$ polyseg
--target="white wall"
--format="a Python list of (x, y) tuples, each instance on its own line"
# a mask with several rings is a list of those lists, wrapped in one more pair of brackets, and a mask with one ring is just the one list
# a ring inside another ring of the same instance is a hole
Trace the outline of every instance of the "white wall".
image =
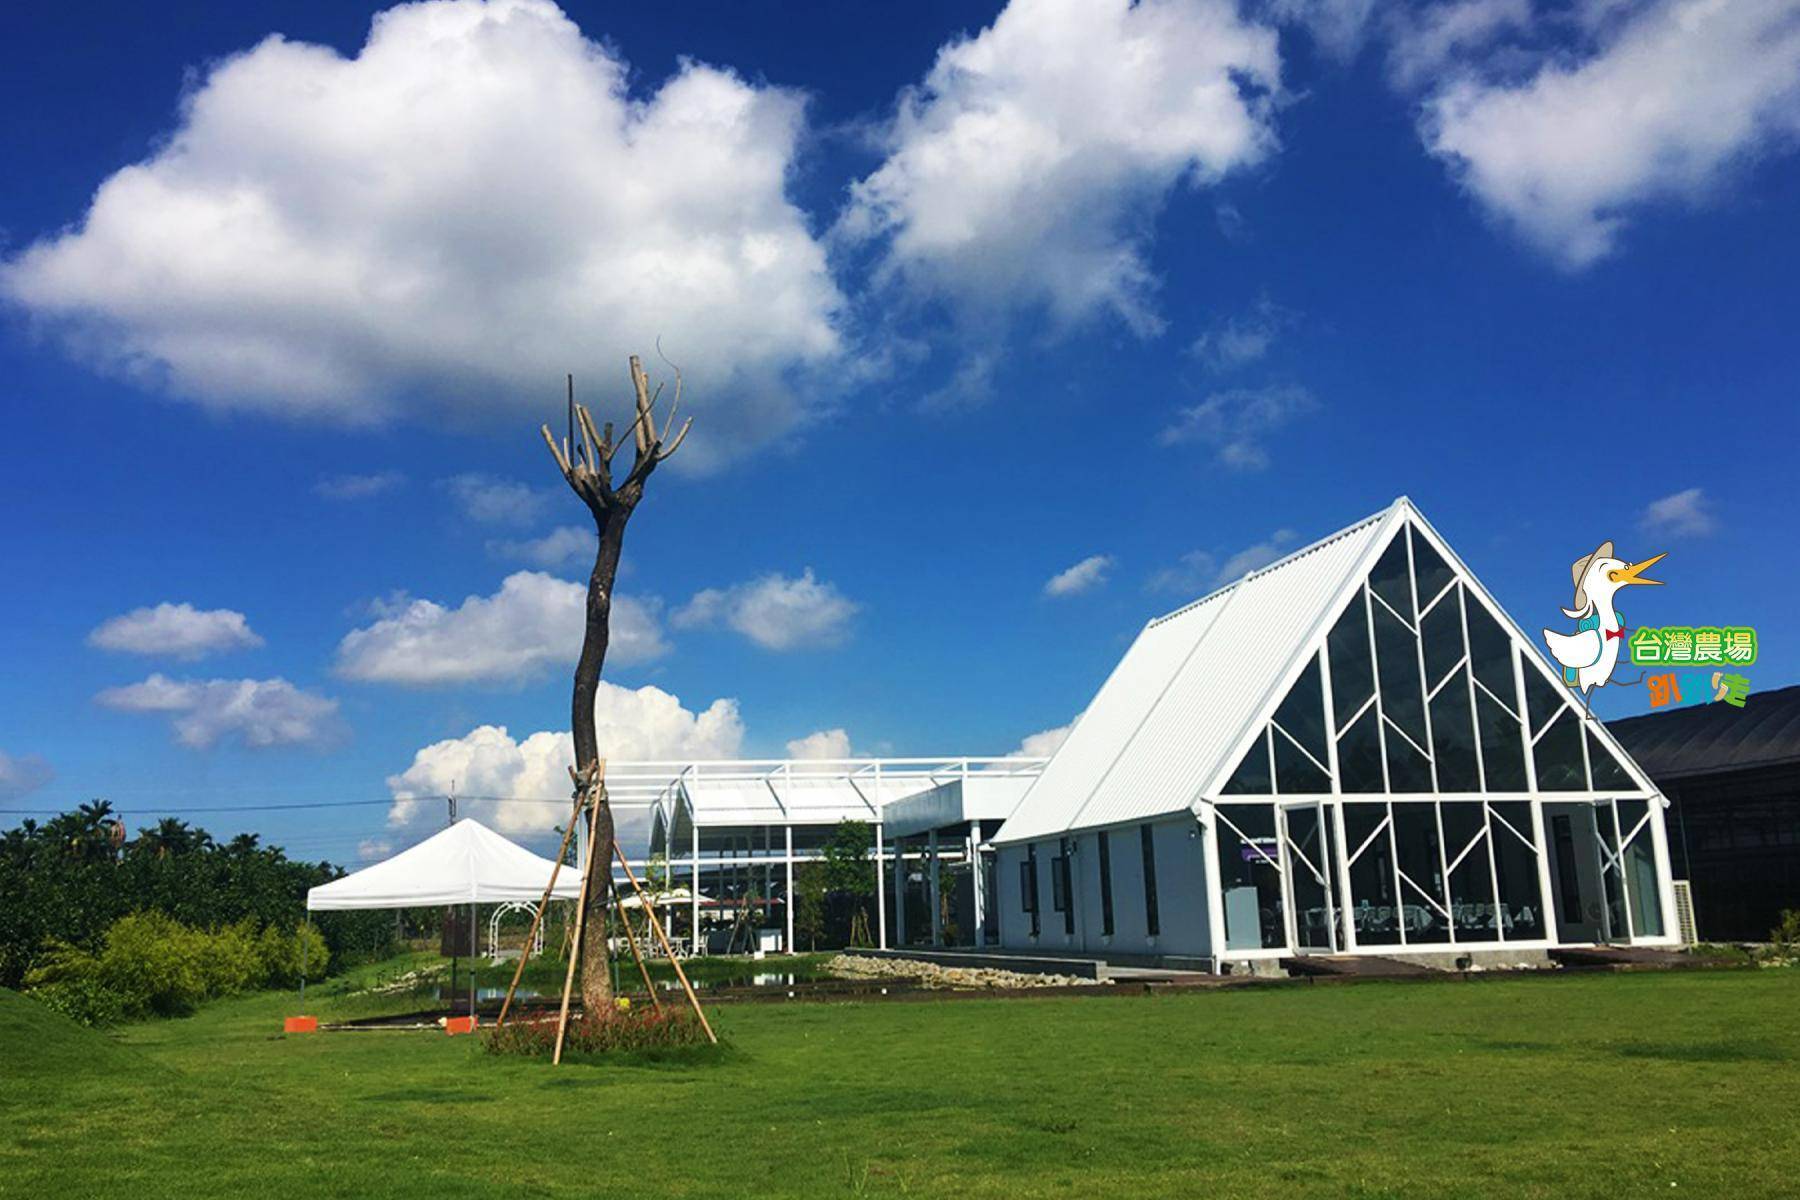
[(1024, 845), (1000, 847), (998, 855), (1001, 945), (1010, 949), (1102, 953), (1206, 956), (1210, 945), (1204, 855), (1206, 844), (1196, 821), (1186, 815), (1153, 823), (1160, 933), (1153, 937), (1148, 933), (1139, 825), (1108, 829), (1115, 933), (1109, 938), (1103, 932), (1098, 832), (1084, 832), (1071, 839), (1076, 848), (1071, 872), (1074, 909), (1073, 933), (1066, 932), (1065, 916), (1053, 906), (1052, 861), (1060, 852), (1057, 838), (1037, 843), (1040, 936), (1030, 938), (1030, 915), (1022, 910), (1020, 863), (1027, 858)]

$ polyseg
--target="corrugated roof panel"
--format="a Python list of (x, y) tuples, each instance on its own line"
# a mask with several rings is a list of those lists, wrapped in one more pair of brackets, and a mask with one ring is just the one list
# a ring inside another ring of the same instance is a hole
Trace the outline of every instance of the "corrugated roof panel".
[(1384, 526), (1380, 519), (1372, 519), (1238, 584), (1204, 639), (1119, 758), (1118, 762), (1076, 817), (1076, 827), (1099, 826), (1169, 814), (1188, 808), (1198, 792), (1215, 774), (1231, 768), (1221, 760), (1233, 752), (1249, 724), (1281, 699), (1270, 692), (1303, 653), (1315, 646), (1321, 618)]
[(1250, 721), (1281, 698), (1270, 693), (1322, 629), (1322, 616), (1379, 537), (1398, 525), (1398, 504), (1307, 547), (1187, 607), (1149, 623), (995, 841), (1014, 842), (1174, 813), (1188, 808), (1199, 789), (1224, 768), (1221, 759), (1233, 751)]
[(1228, 592), (1221, 592), (1146, 625), (1079, 719), (1068, 736), (997, 836), (995, 842), (1028, 840), (1066, 830), (1190, 653), (1203, 637), (1222, 607)]

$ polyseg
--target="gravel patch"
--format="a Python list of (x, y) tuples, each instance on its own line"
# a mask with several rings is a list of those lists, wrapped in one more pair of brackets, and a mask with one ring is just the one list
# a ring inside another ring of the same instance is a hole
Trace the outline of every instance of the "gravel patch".
[(841, 954), (828, 961), (827, 970), (835, 976), (856, 979), (903, 979), (930, 988), (959, 989), (1002, 989), (1089, 986), (1099, 985), (1099, 980), (1071, 976), (1021, 972), (979, 967), (950, 967), (919, 960), (891, 959)]

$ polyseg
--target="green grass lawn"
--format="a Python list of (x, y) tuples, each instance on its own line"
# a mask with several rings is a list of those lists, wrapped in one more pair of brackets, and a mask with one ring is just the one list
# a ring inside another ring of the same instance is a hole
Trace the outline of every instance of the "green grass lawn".
[[(416, 1031), (280, 1035), (292, 998), (272, 994), (218, 1004), (189, 1019), (139, 1024), (104, 1036), (75, 1028), (24, 998), (0, 991), (0, 1194), (26, 1196), (414, 1196), (1073, 1195), (1779, 1196), (1800, 1192), (1800, 970), (1743, 970), (1245, 990), (1145, 997), (719, 1006), (714, 1014), (731, 1050), (682, 1061), (563, 1065), (488, 1056), (477, 1040)], [(310, 1007), (326, 1018), (349, 999), (322, 993)]]

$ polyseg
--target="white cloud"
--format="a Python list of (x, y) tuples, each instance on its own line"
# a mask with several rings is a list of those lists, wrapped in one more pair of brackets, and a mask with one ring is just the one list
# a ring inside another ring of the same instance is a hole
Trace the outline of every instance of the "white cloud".
[(1265, 357), (1278, 338), (1298, 322), (1298, 314), (1263, 297), (1246, 313), (1228, 318), (1201, 334), (1190, 347), (1189, 353), (1215, 371), (1223, 372), (1255, 362)]
[(0, 750), (0, 802), (16, 800), (50, 782), (54, 777), (54, 772), (49, 763), (41, 756), (31, 755), (14, 756)]
[(65, 333), (74, 352), (217, 409), (249, 409), (345, 423), (536, 417), (560, 403), (563, 372), (625, 405), (627, 353), (653, 355), (656, 339), (685, 370), (696, 432), (678, 465), (746, 450), (801, 421), (819, 388), (788, 386), (796, 369), (831, 365), (840, 353), (840, 296), (804, 213), (785, 194), (805, 125), (802, 95), (687, 59), (653, 91), (640, 86), (616, 48), (590, 39), (549, 0), (438, 0), (378, 13), (357, 56), (275, 35), (207, 68), (183, 99), (177, 126), (148, 158), (105, 179), (76, 227), (41, 239), (0, 268), (0, 292)]
[(1510, 31), (1527, 30), (1531, 24), (1531, 0), (1458, 0), (1420, 8), (1397, 8), (1390, 10), (1391, 41), (1387, 64), (1391, 81), (1404, 90), (1435, 83), (1448, 71), (1462, 69), (1469, 57), (1488, 48), (1495, 38)]
[(543, 509), (546, 499), (542, 492), (521, 482), (499, 479), (479, 473), (463, 473), (443, 480), (442, 485), (469, 519), (484, 524), (525, 524), (534, 519)]
[[(516, 741), (503, 726), (482, 725), (460, 738), (440, 741), (417, 751), (410, 767), (386, 780), (394, 801), (389, 811), (389, 826), (410, 826), (442, 820), (442, 798), (455, 785), (459, 815), (473, 816), (503, 833), (544, 836), (568, 819), (573, 743), (568, 732), (537, 732)], [(684, 708), (678, 698), (653, 686), (627, 690), (602, 680), (596, 700), (599, 750), (611, 760), (717, 759), (737, 756), (745, 731), (734, 699), (718, 699), (699, 712)], [(631, 853), (647, 839), (647, 812), (621, 806), (615, 809), (616, 832)]]
[(1263, 443), (1268, 435), (1297, 417), (1314, 411), (1318, 406), (1308, 390), (1296, 385), (1274, 385), (1266, 387), (1230, 389), (1212, 394), (1198, 404), (1179, 409), (1175, 420), (1157, 435), (1158, 444), (1166, 446), (1196, 443), (1212, 447), (1220, 464), (1239, 470), (1261, 470), (1269, 465), (1269, 456)]
[(1694, 487), (1655, 500), (1647, 505), (1640, 517), (1640, 525), (1647, 532), (1673, 537), (1706, 535), (1716, 531), (1718, 524), (1712, 503), (1704, 494), (1703, 489)]
[(1152, 298), (1157, 283), (1144, 254), (1150, 224), (1165, 195), (1181, 184), (1202, 186), (1259, 161), (1273, 150), (1272, 94), (1280, 85), (1275, 31), (1245, 22), (1228, 0), (1013, 0), (985, 31), (945, 44), (922, 83), (903, 92), (884, 135), (886, 161), (854, 186), (836, 232), (850, 242), (873, 242), (880, 247), (879, 278), (984, 315), (1040, 305), (1065, 324), (1110, 312), (1143, 336), (1161, 329)]
[(111, 651), (147, 655), (163, 655), (186, 661), (196, 660), (210, 654), (265, 645), (263, 639), (251, 630), (243, 613), (228, 609), (198, 610), (192, 604), (163, 602), (153, 607), (142, 607), (104, 621), (87, 636), (88, 645)]
[(819, 730), (800, 738), (790, 740), (786, 743), (787, 757), (795, 759), (828, 760), (840, 760), (852, 757), (851, 739), (843, 727)]
[(1151, 575), (1145, 587), (1151, 591), (1197, 596), (1239, 579), (1248, 573), (1266, 566), (1280, 558), (1296, 538), (1295, 530), (1277, 529), (1270, 537), (1229, 555), (1221, 562), (1215, 555), (1204, 550), (1194, 550), (1182, 555), (1175, 565), (1159, 569)]
[(1593, 52), (1576, 57), (1556, 53), (1521, 78), (1512, 54), (1498, 55), (1488, 71), (1471, 70), (1444, 83), (1426, 102), (1420, 133), (1430, 151), (1447, 162), (1460, 183), (1487, 209), (1568, 268), (1582, 267), (1612, 252), (1632, 210), (1660, 198), (1702, 202), (1735, 166), (1769, 150), (1789, 148), (1800, 127), (1800, 6), (1793, 0), (1662, 0), (1625, 9), (1605, 5), (1592, 35)]
[(591, 563), (597, 549), (597, 535), (593, 529), (574, 526), (560, 526), (540, 538), (520, 540), (494, 540), (487, 543), (489, 553), (501, 559), (521, 560), (540, 568), (552, 570), (578, 563)]
[(388, 838), (368, 838), (360, 841), (357, 847), (357, 856), (362, 862), (384, 859), (390, 856), (394, 850), (394, 843)]
[(342, 474), (323, 477), (315, 482), (313, 490), (321, 498), (338, 501), (351, 501), (369, 498), (398, 488), (406, 482), (406, 477), (400, 472), (391, 470), (365, 474)]
[(1104, 584), (1108, 573), (1116, 563), (1110, 555), (1092, 555), (1052, 576), (1043, 586), (1044, 595), (1055, 597), (1077, 594)]
[[(493, 596), (469, 596), (455, 609), (425, 599), (401, 600), (371, 625), (347, 633), (339, 644), (336, 671), (340, 676), (359, 681), (424, 686), (478, 682), (518, 682), (557, 666), (571, 667), (579, 652), (585, 627), (586, 586), (523, 570), (507, 577)], [(612, 607), (608, 666), (628, 666), (647, 662), (667, 652), (653, 603), (615, 596)]]
[(1064, 743), (1071, 732), (1075, 723), (1073, 719), (1069, 724), (1040, 731), (1026, 736), (1010, 756), (1023, 757), (1049, 757)]
[(798, 579), (774, 573), (726, 588), (700, 590), (687, 604), (671, 614), (671, 624), (677, 628), (708, 628), (725, 625), (766, 649), (778, 651), (838, 645), (848, 638), (850, 621), (860, 607), (839, 592), (833, 584), (817, 580), (809, 566)]
[(169, 715), (178, 743), (193, 749), (208, 749), (223, 740), (235, 740), (250, 748), (296, 745), (322, 746), (336, 741), (342, 733), (337, 701), (296, 687), (285, 679), (246, 679), (174, 680), (158, 673), (136, 684), (106, 689), (96, 696), (98, 704), (118, 711)]
[(1341, 62), (1353, 58), (1361, 47), (1375, 7), (1375, 0), (1269, 0), (1267, 8), (1271, 18), (1305, 27), (1324, 55)]

